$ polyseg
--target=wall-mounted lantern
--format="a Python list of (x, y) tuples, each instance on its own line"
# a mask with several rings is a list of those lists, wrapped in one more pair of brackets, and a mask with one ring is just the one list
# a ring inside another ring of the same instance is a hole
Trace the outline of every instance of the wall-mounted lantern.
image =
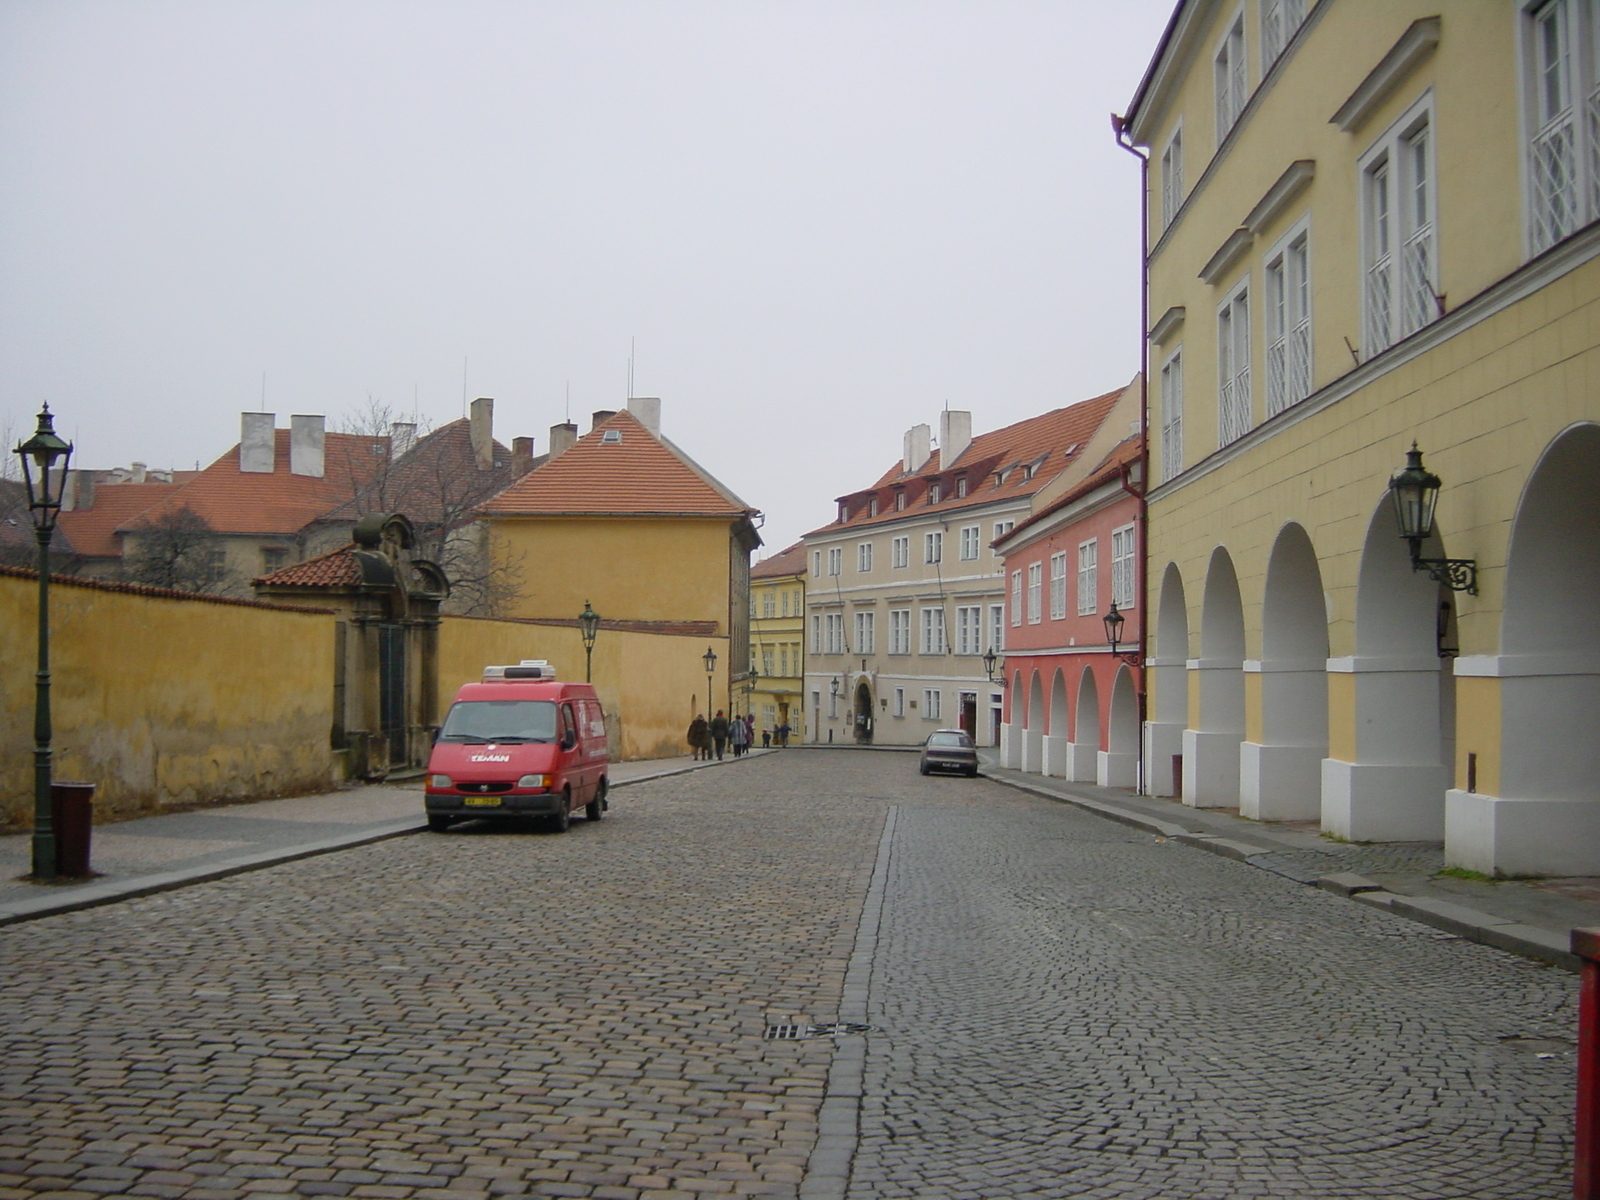
[(1407, 455), (1407, 465), (1391, 477), (1390, 488), (1400, 537), (1408, 541), (1413, 569), (1427, 572), (1431, 578), (1450, 589), (1476, 595), (1476, 562), (1471, 559), (1430, 559), (1421, 557), (1421, 546), (1433, 533), (1435, 511), (1442, 483), (1439, 477), (1424, 468), (1421, 453), (1415, 441)]
[(1130, 666), (1138, 667), (1143, 665), (1143, 656), (1139, 650), (1119, 652), (1118, 647), (1121, 641), (1121, 633), (1127, 617), (1119, 611), (1114, 599), (1109, 611), (1102, 619), (1112, 656), (1126, 663)]

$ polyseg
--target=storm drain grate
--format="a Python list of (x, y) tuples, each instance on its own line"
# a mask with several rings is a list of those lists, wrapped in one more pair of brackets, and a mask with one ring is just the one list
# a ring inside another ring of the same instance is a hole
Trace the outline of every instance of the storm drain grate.
[(873, 1031), (873, 1027), (865, 1024), (851, 1023), (835, 1023), (831, 1024), (787, 1024), (766, 1026), (762, 1040), (798, 1040), (814, 1038), (864, 1034)]

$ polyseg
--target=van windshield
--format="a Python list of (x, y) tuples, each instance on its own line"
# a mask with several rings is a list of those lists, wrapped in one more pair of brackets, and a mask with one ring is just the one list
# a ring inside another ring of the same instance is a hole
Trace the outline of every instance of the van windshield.
[(556, 738), (557, 721), (556, 704), (551, 701), (509, 700), (458, 701), (450, 709), (438, 738), (438, 742), (471, 744), (478, 743), (554, 742)]

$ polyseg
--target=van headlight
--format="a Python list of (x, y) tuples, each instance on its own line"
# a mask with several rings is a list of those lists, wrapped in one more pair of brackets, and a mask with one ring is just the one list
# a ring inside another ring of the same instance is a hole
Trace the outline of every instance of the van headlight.
[(434, 774), (429, 777), (429, 786), (436, 788), (450, 788), (453, 787), (451, 777), (441, 774)]
[(528, 774), (519, 778), (517, 784), (518, 788), (544, 788), (549, 786), (549, 776), (545, 774)]

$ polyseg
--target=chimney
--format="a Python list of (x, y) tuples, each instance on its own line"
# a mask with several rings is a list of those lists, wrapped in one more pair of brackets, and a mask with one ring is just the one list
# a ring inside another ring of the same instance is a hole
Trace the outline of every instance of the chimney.
[(553, 461), (573, 445), (578, 438), (578, 428), (575, 423), (568, 422), (550, 427), (548, 461)]
[(660, 420), (661, 402), (659, 397), (633, 397), (627, 401), (627, 411), (635, 417), (654, 436), (660, 437)]
[(292, 415), (290, 434), (290, 473), (313, 478), (323, 478), (325, 474), (325, 440), (324, 415)]
[(390, 460), (397, 460), (401, 458), (413, 448), (416, 442), (416, 424), (412, 422), (391, 422), (390, 427)]
[(132, 469), (129, 482), (137, 484), (141, 484), (147, 482), (147, 463), (134, 461), (131, 465)]
[(605, 421), (616, 415), (616, 410), (596, 410), (592, 413), (591, 422), (591, 433)]
[(514, 477), (519, 478), (532, 469), (534, 453), (534, 439), (530, 437), (518, 437), (512, 440), (512, 468)]
[(480, 470), (491, 470), (494, 464), (493, 432), (492, 428), (493, 398), (477, 398), (470, 405), (470, 437), (476, 468)]
[(941, 469), (950, 468), (972, 443), (971, 428), (971, 411), (947, 410), (941, 414), (940, 429)]
[(246, 412), (241, 414), (240, 471), (248, 473), (273, 473), (275, 465), (275, 414), (267, 413)]
[(905, 434), (902, 464), (902, 473), (911, 474), (921, 469), (928, 461), (931, 456), (931, 430), (928, 424), (919, 424), (914, 426)]
[(62, 511), (84, 511), (92, 508), (95, 494), (95, 472), (91, 469), (72, 469), (68, 473), (62, 507)]

